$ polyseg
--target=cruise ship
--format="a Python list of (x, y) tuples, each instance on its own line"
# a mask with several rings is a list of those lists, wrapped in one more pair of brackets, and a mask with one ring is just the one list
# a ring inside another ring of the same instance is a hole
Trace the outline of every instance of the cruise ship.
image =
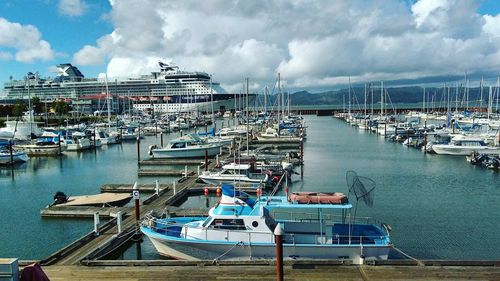
[[(220, 83), (212, 81), (211, 76), (204, 72), (192, 72), (182, 71), (176, 66), (167, 64), (160, 61), (159, 65), (160, 71), (134, 78), (122, 79), (112, 79), (108, 81), (104, 78), (86, 78), (78, 68), (68, 63), (57, 65), (59, 73), (55, 78), (41, 78), (38, 74), (28, 73), (24, 80), (10, 80), (4, 84), (2, 100), (11, 101), (22, 99), (26, 100), (30, 97), (38, 97), (43, 103), (63, 99), (82, 108), (86, 106), (88, 110), (99, 110), (106, 106), (106, 98), (109, 94), (112, 109), (116, 114), (130, 107), (141, 110), (168, 113), (174, 113), (200, 111), (225, 111), (243, 108), (246, 103), (246, 95), (239, 93), (228, 93), (221, 87)], [(249, 103), (252, 104), (255, 98), (255, 94), (249, 94)]]

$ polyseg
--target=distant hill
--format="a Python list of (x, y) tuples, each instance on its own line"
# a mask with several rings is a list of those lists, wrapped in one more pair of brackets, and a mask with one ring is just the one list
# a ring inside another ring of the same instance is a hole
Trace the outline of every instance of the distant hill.
[[(292, 105), (323, 105), (328, 104), (337, 105), (348, 104), (349, 100), (349, 89), (340, 89), (342, 90), (319, 92), (321, 93), (311, 93), (307, 91), (301, 91), (290, 94)], [(421, 103), (423, 99), (424, 88), (416, 86), (402, 87), (386, 88), (386, 103)], [(438, 88), (425, 88), (427, 102), (434, 101), (435, 105), (441, 103), (444, 105), (448, 99), (448, 89)], [(363, 105), (365, 97), (364, 88), (359, 87), (351, 88), (351, 104), (354, 105), (356, 104)], [(475, 88), (469, 88), (469, 92), (468, 96), (469, 102), (480, 100), (480, 87)], [(381, 102), (381, 93), (380, 88), (373, 88), (373, 104)], [(449, 88), (449, 99), (453, 104), (456, 99), (456, 88)], [(464, 88), (459, 88), (458, 101), (465, 101)], [(486, 101), (488, 97), (488, 90), (485, 86), (483, 89), (483, 101)], [(371, 91), (368, 91), (367, 98), (367, 104), (371, 104), (372, 100), (372, 96)], [(269, 104), (274, 104), (276, 96), (269, 97)]]

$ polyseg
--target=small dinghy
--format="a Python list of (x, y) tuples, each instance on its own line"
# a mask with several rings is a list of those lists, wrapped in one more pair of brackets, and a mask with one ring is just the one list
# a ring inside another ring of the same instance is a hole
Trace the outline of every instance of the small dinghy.
[(348, 197), (343, 193), (327, 193), (305, 192), (297, 192), (291, 194), (289, 198), (291, 202), (295, 202), (299, 204), (343, 204), (348, 203)]
[(54, 196), (54, 201), (51, 206), (57, 205), (58, 206), (92, 206), (97, 207), (108, 206), (119, 207), (123, 206), (129, 202), (132, 198), (131, 194), (115, 193), (103, 193), (92, 195), (71, 196), (67, 196), (62, 192), (57, 192)]

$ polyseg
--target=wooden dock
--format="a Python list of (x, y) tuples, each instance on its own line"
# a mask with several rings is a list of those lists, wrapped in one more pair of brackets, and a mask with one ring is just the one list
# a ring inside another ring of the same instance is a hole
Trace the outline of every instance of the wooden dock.
[(125, 214), (131, 212), (133, 208), (129, 207), (99, 207), (77, 206), (54, 206), (40, 210), (40, 214), (41, 216), (46, 218), (51, 217), (78, 218), (94, 218), (94, 213), (99, 212), (100, 217), (111, 218), (116, 217), (117, 212), (121, 211)]
[[(145, 170), (143, 169), (138, 171), (138, 176), (184, 176), (184, 170)], [(196, 174), (192, 171), (188, 171), (188, 176)]]
[[(134, 261), (121, 261), (121, 264), (96, 266), (47, 266), (41, 267), (51, 281), (76, 280), (112, 281), (117, 280), (135, 281), (144, 280), (182, 280), (186, 281), (195, 280), (254, 280), (258, 281), (269, 280), (276, 280), (276, 265), (272, 262), (253, 261), (253, 264), (240, 262), (211, 264), (208, 262), (156, 261), (151, 261), (149, 265), (142, 266)], [(284, 280), (359, 280), (367, 281), (376, 280), (490, 280), (500, 280), (500, 267), (486, 266), (386, 266), (352, 265), (318, 262), (304, 262), (297, 261), (284, 263)]]
[[(95, 257), (106, 256), (108, 250), (112, 250), (124, 244), (124, 240), (132, 238), (137, 229), (137, 224), (141, 222), (136, 222), (134, 215), (123, 218), (122, 225), (122, 229), (127, 229), (126, 234), (117, 235), (116, 218), (112, 218), (106, 223), (106, 227), (100, 231), (99, 236), (92, 232), (77, 240), (52, 254), (40, 262), (43, 265), (77, 265), (84, 261), (92, 260)], [(183, 200), (188, 193), (189, 188), (197, 185), (196, 181), (197, 177), (189, 177), (179, 181), (176, 185), (176, 193), (174, 194), (173, 189), (169, 188), (161, 192), (159, 196), (154, 194), (147, 198), (147, 205), (144, 201), (140, 208), (140, 219), (148, 212), (154, 210), (162, 210), (166, 205), (170, 205)], [(208, 169), (214, 168), (215, 163), (210, 163)]]
[[(126, 193), (132, 193), (134, 184), (105, 184), (100, 187), (101, 192)], [(155, 192), (156, 185), (154, 184), (138, 184), (138, 188), (141, 192), (150, 193)], [(159, 187), (161, 191), (162, 190), (166, 188), (172, 187), (172, 185), (162, 184), (161, 183)]]
[[(139, 162), (139, 165), (204, 165), (204, 159), (151, 159), (147, 160), (143, 160)], [(210, 159), (208, 162), (210, 163)]]

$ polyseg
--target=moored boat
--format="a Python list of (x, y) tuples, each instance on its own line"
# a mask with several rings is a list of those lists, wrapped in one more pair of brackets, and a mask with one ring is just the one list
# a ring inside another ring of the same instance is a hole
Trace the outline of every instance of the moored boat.
[[(388, 258), (389, 251), (392, 246), (388, 232), (389, 227), (363, 222), (356, 223), (349, 214), (352, 206), (349, 202), (330, 204), (303, 204), (296, 201), (291, 201), (285, 196), (260, 197), (256, 200), (249, 197), (246, 193), (238, 191), (231, 185), (223, 185), (221, 201), (209, 211), (209, 217), (157, 218), (148, 214), (140, 229), (151, 241), (160, 254), (178, 259), (196, 260), (213, 259), (232, 259), (241, 260), (274, 258), (276, 249), (274, 232), (277, 227), (283, 227), (283, 255), (285, 259), (351, 259), (384, 260)], [(287, 211), (286, 216), (280, 217), (278, 210)], [(332, 216), (329, 211), (339, 211), (340, 216)]]
[(206, 156), (210, 157), (214, 156), (220, 152), (220, 148), (225, 144), (223, 143), (210, 143), (202, 139), (196, 134), (189, 134), (182, 137), (174, 139), (169, 142), (166, 147), (159, 148), (155, 145), (149, 146), (149, 155), (153, 158), (201, 158)]

